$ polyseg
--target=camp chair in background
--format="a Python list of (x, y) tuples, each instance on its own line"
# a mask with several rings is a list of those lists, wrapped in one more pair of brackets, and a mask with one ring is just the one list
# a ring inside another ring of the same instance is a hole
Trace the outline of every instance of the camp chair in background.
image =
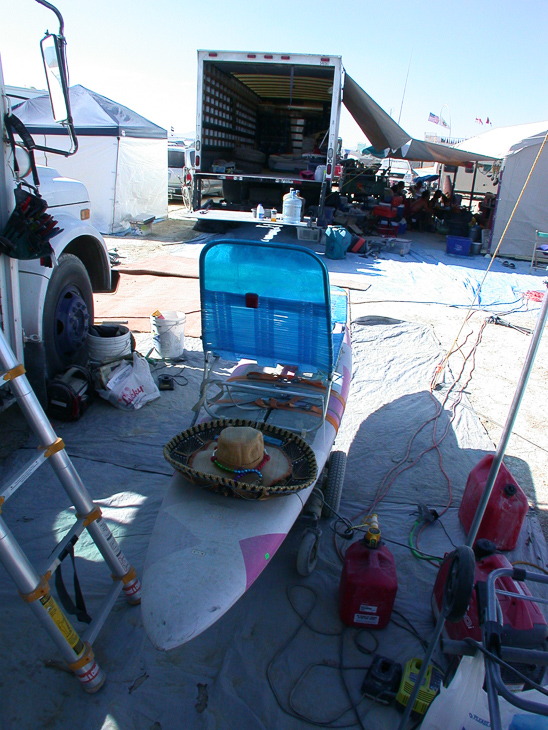
[[(200, 254), (200, 286), (203, 346), (205, 358), (204, 376), (195, 421), (202, 404), (210, 416), (220, 417), (220, 404), (246, 412), (261, 408), (263, 413), (278, 408), (296, 412), (309, 411), (317, 415), (314, 426), (305, 429), (294, 420), (294, 430), (309, 432), (318, 428), (325, 419), (332, 384), (348, 320), (348, 295), (342, 288), (330, 287), (327, 268), (316, 254), (299, 246), (240, 240), (217, 240), (206, 245)], [(213, 377), (213, 366), (219, 357), (240, 363), (228, 381)], [(214, 383), (220, 391), (210, 398), (209, 391)]]
[(539, 268), (548, 269), (548, 233), (537, 230), (535, 232), (535, 240), (531, 262), (530, 271), (531, 271), (535, 268)]

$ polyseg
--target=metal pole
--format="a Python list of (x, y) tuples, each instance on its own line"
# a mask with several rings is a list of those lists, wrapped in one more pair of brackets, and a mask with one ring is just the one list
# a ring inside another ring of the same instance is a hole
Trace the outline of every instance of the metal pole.
[(473, 196), (475, 187), (475, 184), (477, 172), (477, 163), (474, 163), (474, 170), (472, 183), (471, 188), (469, 204), (469, 210), (471, 210), (473, 200)]
[[(525, 361), (522, 370), (504, 429), (490, 470), (485, 488), (465, 543), (469, 548), (473, 545), (499, 470), (526, 387), (548, 316), (548, 289), (544, 295), (543, 302)], [(427, 670), (428, 664), (435, 650), (445, 623), (445, 619), (440, 611), (437, 623), (412, 691), (398, 730), (404, 730)], [(497, 718), (495, 714), (495, 728)]]

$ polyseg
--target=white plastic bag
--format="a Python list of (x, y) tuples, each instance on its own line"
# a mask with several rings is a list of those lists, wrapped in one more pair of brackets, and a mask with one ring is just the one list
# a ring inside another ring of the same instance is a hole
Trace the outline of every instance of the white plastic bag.
[(159, 397), (160, 393), (151, 375), (149, 365), (145, 358), (136, 352), (133, 352), (133, 362), (125, 361), (109, 374), (105, 389), (98, 390), (99, 395), (117, 407), (124, 410), (137, 410), (150, 401)]
[(421, 730), (484, 730), (490, 726), (487, 694), (482, 689), (485, 675), (483, 655), (478, 651), (474, 657), (464, 656), (449, 687), (441, 687), (440, 692), (432, 703), (421, 726)]
[[(464, 656), (451, 683), (447, 688), (442, 686), (439, 693), (432, 703), (421, 726), (421, 730), (479, 730), (491, 727), (487, 693), (482, 689), (485, 676), (484, 656), (479, 650), (474, 657)], [(507, 730), (512, 726), (517, 727), (544, 728), (548, 725), (546, 717), (523, 712), (499, 696), (499, 704), (502, 727)], [(548, 698), (534, 689), (522, 693), (521, 698), (548, 704)], [(529, 724), (526, 718), (532, 719)]]

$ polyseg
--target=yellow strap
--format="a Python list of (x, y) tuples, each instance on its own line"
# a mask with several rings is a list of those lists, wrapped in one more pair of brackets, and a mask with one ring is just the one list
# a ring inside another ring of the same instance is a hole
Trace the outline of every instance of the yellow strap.
[(83, 527), (86, 527), (94, 521), (98, 520), (103, 515), (99, 507), (94, 507), (96, 508), (86, 515), (76, 515), (78, 519), (83, 519)]
[(343, 398), (342, 395), (332, 389), (330, 395), (334, 397), (342, 404), (345, 409), (346, 407), (346, 399)]
[(337, 433), (339, 428), (339, 422), (338, 422), (328, 413), (326, 416), (325, 420), (331, 424), (334, 428), (335, 429), (335, 433)]
[(46, 458), (48, 458), (58, 452), (64, 449), (65, 445), (62, 438), (58, 437), (54, 443), (47, 447), (39, 447), (45, 449), (44, 454)]
[(26, 602), (30, 603), (36, 600), (49, 593), (49, 586), (47, 580), (43, 577), (42, 577), (39, 584), (36, 589), (26, 594), (20, 593), (21, 598)]
[(7, 382), (25, 374), (25, 369), (22, 364), (18, 364), (18, 365), (2, 374), (2, 379)]
[(114, 581), (120, 581), (120, 579), (125, 586), (128, 583), (132, 580), (136, 578), (136, 571), (134, 567), (130, 567), (130, 570), (123, 576), (116, 576), (112, 574), (111, 576)]
[(84, 646), (85, 648), (83, 654), (74, 662), (66, 664), (72, 671), (76, 671), (87, 664), (92, 662), (94, 659), (94, 654), (91, 646), (88, 642), (84, 642)]
[(5, 502), (5, 498), (3, 496), (1, 497), (0, 498), (0, 514), (2, 513), (2, 509), (1, 508), (4, 502)]

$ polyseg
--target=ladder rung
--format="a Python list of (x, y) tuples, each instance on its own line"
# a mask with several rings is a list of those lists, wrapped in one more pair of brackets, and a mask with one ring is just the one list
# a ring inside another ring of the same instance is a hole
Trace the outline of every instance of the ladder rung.
[(4, 488), (2, 492), (0, 492), (0, 500), (4, 501), (8, 499), (45, 461), (48, 458), (43, 450), (39, 455), (25, 466), (20, 469), (11, 479), (7, 487)]
[(77, 518), (77, 520), (72, 527), (66, 534), (62, 541), (58, 543), (50, 555), (54, 556), (52, 561), (40, 575), (46, 575), (48, 572), (52, 575), (61, 562), (59, 556), (65, 549), (75, 536), (79, 537), (84, 530), (84, 518)]
[(82, 640), (89, 642), (92, 646), (94, 641), (107, 618), (115, 603), (118, 596), (122, 590), (123, 586), (123, 582), (118, 580), (113, 582), (113, 583), (98, 612), (95, 612), (95, 617), (89, 625), (82, 636)]

